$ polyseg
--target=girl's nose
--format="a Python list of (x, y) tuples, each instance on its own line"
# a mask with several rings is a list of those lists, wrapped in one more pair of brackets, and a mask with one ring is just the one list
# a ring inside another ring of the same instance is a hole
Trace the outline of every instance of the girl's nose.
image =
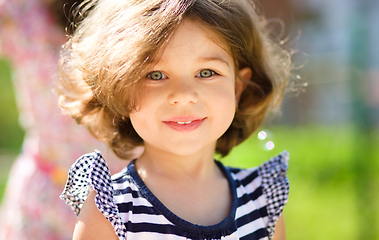
[(172, 84), (168, 98), (169, 103), (172, 104), (182, 104), (184, 105), (190, 103), (197, 103), (198, 99), (198, 94), (196, 89), (196, 85), (195, 87), (194, 84), (190, 83), (185, 80), (176, 80), (178, 81), (173, 81)]

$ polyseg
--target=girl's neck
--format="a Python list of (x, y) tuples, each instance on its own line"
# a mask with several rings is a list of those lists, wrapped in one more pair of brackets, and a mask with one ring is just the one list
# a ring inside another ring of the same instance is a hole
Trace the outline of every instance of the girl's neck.
[(145, 146), (145, 150), (136, 162), (136, 167), (142, 179), (153, 176), (167, 177), (174, 180), (183, 180), (187, 178), (194, 180), (196, 179), (200, 181), (219, 176), (219, 170), (214, 161), (214, 148), (213, 146), (205, 148), (202, 150), (193, 154), (187, 155), (178, 155), (155, 148), (147, 143)]
[(177, 216), (192, 223), (205, 226), (213, 225), (219, 223), (229, 214), (232, 198), (228, 181), (221, 170), (214, 161), (214, 144), (211, 149), (209, 147), (195, 154), (187, 155), (175, 155), (171, 153), (160, 151), (145, 144), (145, 151), (135, 164), (137, 170), (144, 183), (147, 187), (162, 204)]

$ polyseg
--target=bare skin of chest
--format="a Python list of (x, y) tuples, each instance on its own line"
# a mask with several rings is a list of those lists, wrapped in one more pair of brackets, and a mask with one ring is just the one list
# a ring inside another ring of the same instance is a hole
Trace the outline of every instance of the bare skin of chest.
[(149, 181), (145, 182), (148, 187), (159, 200), (172, 212), (181, 218), (192, 223), (205, 226), (213, 225), (220, 222), (229, 214), (231, 203), (231, 195), (228, 182), (225, 177), (222, 176), (214, 181), (208, 182), (196, 181), (196, 179), (192, 179), (176, 181), (162, 177), (153, 181)]

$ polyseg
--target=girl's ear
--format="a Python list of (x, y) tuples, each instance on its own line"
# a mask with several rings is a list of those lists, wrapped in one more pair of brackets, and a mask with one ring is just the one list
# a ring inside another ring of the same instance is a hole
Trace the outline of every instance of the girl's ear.
[(236, 80), (235, 85), (235, 89), (236, 101), (238, 104), (241, 95), (243, 91), (244, 91), (246, 87), (248, 82), (251, 80), (252, 72), (251, 68), (246, 67), (242, 69), (241, 69), (238, 71)]

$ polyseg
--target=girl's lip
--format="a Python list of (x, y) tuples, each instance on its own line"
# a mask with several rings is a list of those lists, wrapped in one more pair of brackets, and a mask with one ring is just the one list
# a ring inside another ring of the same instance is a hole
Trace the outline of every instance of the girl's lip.
[(166, 120), (163, 121), (165, 122), (185, 122), (198, 120), (202, 120), (206, 118), (207, 117), (192, 116), (189, 115), (185, 116), (180, 116), (169, 118)]
[(174, 130), (179, 131), (183, 131), (183, 132), (187, 131), (191, 131), (197, 129), (203, 123), (206, 118), (195, 118), (181, 117), (177, 117), (179, 118), (174, 118), (167, 121), (163, 121), (165, 124)]

